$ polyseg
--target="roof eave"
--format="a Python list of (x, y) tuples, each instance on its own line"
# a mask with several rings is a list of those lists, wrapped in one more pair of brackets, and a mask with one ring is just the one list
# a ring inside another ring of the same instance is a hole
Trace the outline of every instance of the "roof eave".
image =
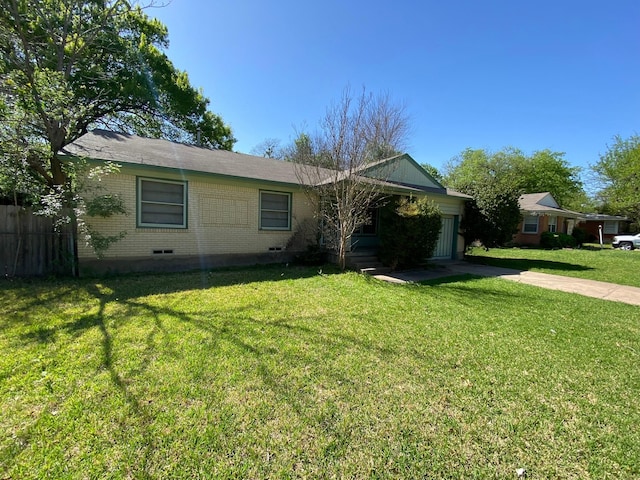
[(309, 186), (299, 182), (290, 182), (279, 180), (234, 175), (191, 169), (180, 167), (173, 167), (117, 160), (106, 160), (89, 157), (83, 157), (68, 153), (64, 153), (61, 157), (74, 161), (84, 160), (92, 164), (102, 164), (108, 162), (118, 166), (136, 170), (159, 171), (176, 174), (177, 173), (181, 175), (187, 174), (199, 177), (214, 178), (221, 178), (234, 181), (257, 183), (267, 183), (273, 185), (277, 185), (302, 188)]

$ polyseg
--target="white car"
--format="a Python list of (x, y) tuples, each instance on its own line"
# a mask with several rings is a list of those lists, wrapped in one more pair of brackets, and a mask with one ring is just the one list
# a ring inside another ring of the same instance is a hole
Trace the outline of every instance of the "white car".
[(633, 235), (619, 235), (614, 237), (611, 245), (615, 248), (620, 248), (626, 250), (632, 250), (635, 248), (640, 248), (640, 233)]

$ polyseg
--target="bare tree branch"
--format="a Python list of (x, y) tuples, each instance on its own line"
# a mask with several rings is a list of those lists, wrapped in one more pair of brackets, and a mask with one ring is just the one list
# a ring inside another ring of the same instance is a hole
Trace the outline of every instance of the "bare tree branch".
[(341, 269), (346, 267), (346, 255), (350, 248), (351, 237), (359, 228), (370, 220), (368, 211), (383, 200), (385, 195), (385, 181), (396, 168), (395, 156), (405, 144), (408, 131), (408, 120), (404, 107), (392, 104), (388, 95), (374, 96), (364, 90), (355, 97), (350, 88), (346, 88), (339, 101), (329, 107), (320, 123), (320, 132), (314, 135), (301, 134), (289, 154), (290, 159), (296, 163), (296, 171), (300, 182), (304, 187), (308, 198), (314, 205), (321, 223), (326, 244), (337, 253)]

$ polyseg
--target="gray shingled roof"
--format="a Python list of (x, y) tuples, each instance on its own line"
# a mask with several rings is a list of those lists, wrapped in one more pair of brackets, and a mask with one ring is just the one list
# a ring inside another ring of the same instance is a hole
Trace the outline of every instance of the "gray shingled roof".
[(592, 213), (588, 214), (582, 214), (583, 220), (586, 221), (629, 221), (628, 217), (624, 216), (609, 215), (605, 214), (599, 214)]
[(538, 214), (559, 215), (569, 218), (578, 218), (582, 216), (582, 214), (557, 207), (550, 206), (539, 203), (551, 193), (548, 192), (540, 192), (542, 193), (524, 194), (519, 197), (519, 206), (521, 211)]
[[(324, 171), (313, 168), (312, 174), (299, 174), (294, 163), (221, 150), (212, 150), (159, 139), (154, 139), (97, 129), (84, 135), (74, 142), (68, 145), (62, 150), (62, 154), (125, 164), (159, 167), (231, 177), (298, 185), (302, 183), (319, 185), (336, 179), (335, 172), (327, 170), (325, 178), (317, 178)], [(387, 188), (409, 192), (429, 191), (467, 199), (471, 197), (449, 189), (441, 191), (399, 184), (394, 182), (368, 179)], [(401, 156), (380, 160), (381, 164)]]
[(102, 130), (93, 130), (67, 146), (61, 151), (65, 154), (88, 157), (94, 159), (120, 163), (161, 167), (214, 174), (232, 177), (244, 178), (299, 185), (300, 181), (296, 175), (294, 163), (220, 150), (212, 150), (159, 139), (152, 139)]

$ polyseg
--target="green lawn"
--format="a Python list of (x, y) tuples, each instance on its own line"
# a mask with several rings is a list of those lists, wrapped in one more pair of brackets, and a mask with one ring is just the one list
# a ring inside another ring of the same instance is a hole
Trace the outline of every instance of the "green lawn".
[(467, 258), (472, 261), (498, 266), (582, 278), (633, 286), (640, 287), (640, 251), (627, 251), (615, 250), (610, 247), (605, 247), (602, 251), (599, 247), (591, 246), (583, 249), (571, 249), (549, 250), (530, 248), (493, 248), (486, 252), (483, 248), (473, 248)]
[(87, 478), (516, 478), (516, 468), (526, 468), (528, 479), (640, 478), (640, 313), (637, 307), (541, 289), (499, 279), (456, 277), (421, 285), (392, 285), (353, 273), (320, 272), (312, 268), (273, 267), (214, 272), (57, 281), (3, 281), (0, 291), (0, 479)]

